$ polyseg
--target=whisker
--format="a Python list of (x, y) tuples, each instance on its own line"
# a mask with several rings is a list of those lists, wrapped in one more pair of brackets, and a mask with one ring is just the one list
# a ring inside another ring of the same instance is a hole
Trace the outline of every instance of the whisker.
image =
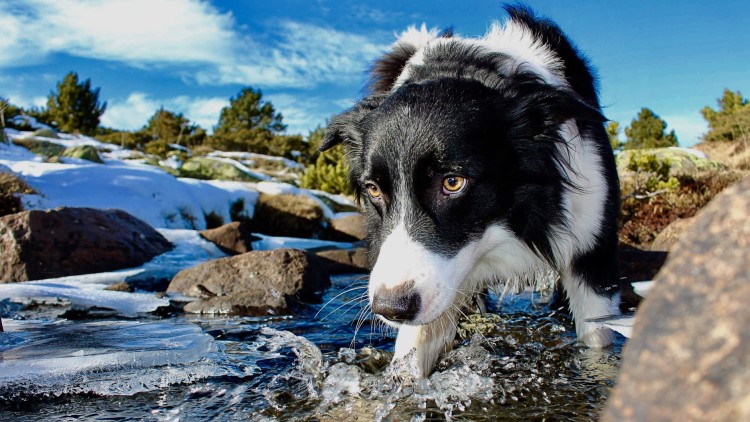
[(341, 292), (332, 298), (327, 301), (315, 315), (315, 319), (323, 310), (327, 306), (333, 301), (339, 297), (353, 291), (365, 289), (368, 287), (366, 286), (354, 286), (356, 287), (349, 288)]

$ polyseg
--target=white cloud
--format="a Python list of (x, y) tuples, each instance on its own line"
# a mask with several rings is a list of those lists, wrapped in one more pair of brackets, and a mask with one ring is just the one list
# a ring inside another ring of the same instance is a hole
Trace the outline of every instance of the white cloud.
[(708, 125), (700, 113), (696, 111), (691, 113), (666, 115), (661, 116), (668, 124), (667, 131), (674, 130), (681, 146), (692, 146), (698, 143), (704, 134), (708, 132)]
[(0, 39), (0, 67), (8, 67), (39, 62), (52, 53), (66, 53), (81, 57), (129, 62), (135, 65), (155, 63), (215, 63), (230, 54), (237, 39), (232, 30), (234, 20), (231, 14), (222, 14), (205, 2), (198, 0), (121, 0), (96, 1), (75, 0), (18, 0), (0, 4), (0, 25), (3, 29), (3, 35)]
[(134, 92), (124, 101), (110, 101), (101, 120), (103, 126), (119, 129), (134, 130), (142, 128), (158, 109), (162, 107), (172, 112), (181, 113), (191, 121), (210, 131), (217, 122), (221, 109), (228, 105), (228, 100), (221, 98), (199, 98), (183, 96), (159, 100), (151, 98), (147, 93)]
[(0, 68), (41, 63), (53, 54), (62, 53), (85, 58), (121, 62), (131, 66), (182, 65), (189, 66), (177, 71), (202, 84), (235, 84), (271, 87), (309, 87), (321, 83), (363, 79), (366, 66), (385, 48), (365, 36), (293, 21), (276, 22), (265, 45), (260, 45), (247, 35), (252, 30), (237, 25), (232, 13), (223, 13), (207, 2), (200, 0), (118, 0), (98, 1), (76, 0), (12, 0), (0, 3), (0, 28), (4, 29), (0, 42)]
[(308, 87), (327, 82), (347, 81), (365, 78), (366, 67), (384, 50), (385, 46), (378, 44), (366, 36), (339, 31), (334, 29), (290, 21), (281, 21), (276, 30), (277, 41), (271, 46), (248, 45), (247, 51), (235, 56), (234, 61), (220, 64), (217, 68), (199, 72), (195, 77), (198, 82), (204, 84), (252, 84), (276, 87)]
[(294, 134), (298, 133), (306, 135), (312, 130), (314, 130), (318, 125), (325, 126), (326, 122), (332, 115), (340, 110), (332, 101), (319, 98), (312, 98), (286, 94), (267, 95), (263, 97), (272, 103), (277, 111), (282, 113), (283, 121), (287, 126), (287, 133)]

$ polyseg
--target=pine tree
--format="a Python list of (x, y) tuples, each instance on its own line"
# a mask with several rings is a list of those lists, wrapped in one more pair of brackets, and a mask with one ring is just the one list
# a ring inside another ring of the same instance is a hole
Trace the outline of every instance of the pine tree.
[(721, 98), (717, 100), (718, 108), (718, 112), (707, 106), (702, 109), (701, 113), (709, 125), (710, 130), (705, 136), (705, 140), (710, 141), (724, 140), (729, 141), (733, 141), (741, 139), (750, 139), (750, 104), (747, 99), (743, 98), (739, 91), (733, 92), (728, 89), (725, 89)]
[(88, 135), (94, 135), (99, 124), (101, 116), (106, 108), (106, 103), (98, 103), (100, 88), (92, 89), (90, 78), (80, 83), (76, 72), (70, 72), (57, 85), (57, 92), (50, 92), (47, 104), (49, 118), (56, 123), (59, 129), (66, 132), (78, 132)]
[(618, 138), (620, 131), (619, 123), (615, 121), (610, 121), (606, 127), (606, 131), (609, 137), (610, 143), (613, 150), (617, 150), (621, 148), (624, 144)]
[(212, 142), (215, 147), (222, 149), (233, 149), (260, 152), (268, 149), (268, 143), (272, 142), (274, 135), (279, 135), (286, 129), (281, 113), (276, 112), (272, 103), (262, 100), (262, 92), (246, 86), (236, 97), (230, 98), (230, 105), (222, 109), (217, 127), (215, 128)]
[(632, 120), (631, 125), (625, 129), (626, 140), (623, 145), (623, 149), (635, 149), (654, 148), (674, 146), (678, 145), (677, 138), (673, 130), (666, 134), (664, 133), (668, 124), (651, 110), (647, 108), (642, 108), (636, 118)]

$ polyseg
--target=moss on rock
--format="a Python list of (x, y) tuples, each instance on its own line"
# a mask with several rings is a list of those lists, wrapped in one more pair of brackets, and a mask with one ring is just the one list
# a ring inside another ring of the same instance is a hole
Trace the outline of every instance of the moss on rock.
[(193, 157), (184, 162), (180, 170), (180, 174), (185, 177), (208, 180), (217, 180), (246, 181), (251, 182), (260, 180), (253, 176), (228, 163), (222, 161), (204, 157)]
[(69, 147), (63, 151), (62, 156), (74, 158), (84, 159), (93, 162), (99, 163), (103, 163), (95, 147), (88, 145), (79, 145), (81, 146)]

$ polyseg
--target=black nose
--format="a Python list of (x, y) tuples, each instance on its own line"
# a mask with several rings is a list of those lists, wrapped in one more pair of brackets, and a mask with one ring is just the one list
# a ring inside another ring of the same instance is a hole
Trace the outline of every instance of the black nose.
[(418, 293), (413, 288), (413, 282), (409, 282), (397, 287), (389, 289), (381, 288), (374, 294), (372, 306), (372, 311), (377, 314), (389, 320), (396, 322), (404, 322), (413, 320), (416, 315), (419, 311), (421, 299)]

